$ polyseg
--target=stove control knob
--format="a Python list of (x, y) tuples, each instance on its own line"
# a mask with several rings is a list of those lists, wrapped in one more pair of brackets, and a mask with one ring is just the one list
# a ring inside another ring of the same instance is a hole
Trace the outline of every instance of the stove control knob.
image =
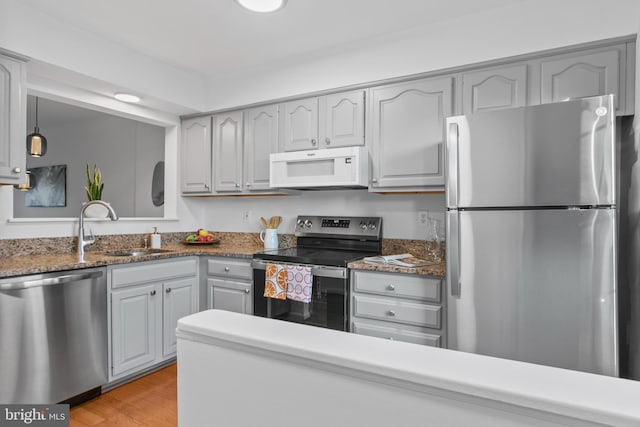
[(370, 222), (368, 225), (368, 228), (371, 230), (376, 230), (377, 226), (374, 222)]
[(304, 222), (304, 226), (306, 229), (310, 229), (312, 226), (312, 221), (310, 220), (305, 220)]
[(303, 221), (301, 219), (297, 219), (296, 223), (297, 227), (302, 228), (303, 226)]
[(367, 225), (366, 223), (361, 221), (359, 225), (362, 230), (365, 231), (367, 230)]

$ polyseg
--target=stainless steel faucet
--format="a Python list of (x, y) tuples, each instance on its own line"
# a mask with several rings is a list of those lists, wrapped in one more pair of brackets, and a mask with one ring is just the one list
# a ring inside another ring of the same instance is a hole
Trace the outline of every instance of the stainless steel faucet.
[(77, 248), (77, 252), (80, 263), (85, 263), (84, 256), (84, 250), (85, 246), (95, 243), (94, 235), (91, 233), (91, 239), (85, 239), (84, 230), (84, 215), (85, 211), (88, 207), (92, 205), (99, 204), (105, 206), (108, 210), (108, 214), (111, 220), (114, 221), (118, 220), (118, 216), (111, 206), (111, 205), (101, 200), (94, 200), (84, 204), (80, 212), (79, 219), (78, 243)]

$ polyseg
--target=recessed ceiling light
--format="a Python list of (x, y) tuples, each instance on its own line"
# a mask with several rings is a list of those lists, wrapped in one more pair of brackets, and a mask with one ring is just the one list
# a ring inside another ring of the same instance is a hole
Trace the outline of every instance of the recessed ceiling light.
[(284, 7), (287, 0), (236, 0), (239, 5), (246, 9), (254, 12), (265, 13), (274, 12)]
[(135, 95), (124, 93), (115, 93), (114, 98), (120, 101), (125, 102), (132, 103), (136, 103), (140, 102), (140, 97), (139, 97)]

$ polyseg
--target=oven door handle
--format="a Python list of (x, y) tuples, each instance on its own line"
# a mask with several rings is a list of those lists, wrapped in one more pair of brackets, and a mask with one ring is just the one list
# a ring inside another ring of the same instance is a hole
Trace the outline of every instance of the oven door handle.
[[(311, 273), (313, 276), (322, 277), (332, 278), (347, 279), (347, 269), (342, 267), (324, 266), (318, 266), (303, 264), (281, 263), (275, 262), (272, 264), (283, 265), (294, 265), (307, 266), (311, 267)], [(251, 263), (252, 269), (262, 270), (266, 270), (267, 265), (271, 263), (253, 259)]]

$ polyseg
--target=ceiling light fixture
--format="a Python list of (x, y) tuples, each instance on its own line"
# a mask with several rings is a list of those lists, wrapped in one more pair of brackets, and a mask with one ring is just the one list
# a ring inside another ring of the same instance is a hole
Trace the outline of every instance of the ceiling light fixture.
[(35, 181), (34, 177), (30, 171), (26, 171), (28, 172), (25, 172), (25, 181), (19, 184), (14, 185), (15, 189), (22, 191), (28, 191), (32, 189), (35, 185)]
[(114, 98), (120, 101), (130, 103), (136, 103), (140, 102), (140, 97), (131, 94), (125, 93), (115, 93)]
[(246, 9), (254, 12), (263, 13), (267, 13), (274, 12), (281, 9), (285, 6), (287, 0), (236, 0), (239, 5)]
[(36, 157), (40, 157), (45, 155), (47, 150), (47, 141), (45, 137), (39, 133), (38, 120), (38, 97), (36, 97), (35, 124), (34, 132), (28, 135), (26, 141), (27, 151), (31, 156)]

